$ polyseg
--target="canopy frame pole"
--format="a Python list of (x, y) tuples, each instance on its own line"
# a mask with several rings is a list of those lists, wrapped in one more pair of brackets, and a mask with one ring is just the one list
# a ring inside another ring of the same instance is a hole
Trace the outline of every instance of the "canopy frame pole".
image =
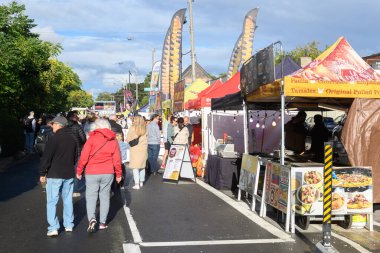
[(284, 78), (283, 63), (284, 59), (283, 46), (281, 41), (276, 41), (278, 42), (273, 43), (273, 47), (275, 44), (279, 44), (280, 46), (281, 67), (281, 92), (280, 90), (281, 98), (281, 139), (280, 158), (280, 164), (282, 165), (286, 164), (284, 163), (285, 157), (285, 103), (284, 84)]
[(244, 99), (243, 100), (243, 104), (244, 122), (244, 152), (245, 154), (249, 154), (249, 149), (248, 144), (249, 140), (248, 125), (248, 108), (246, 103)]

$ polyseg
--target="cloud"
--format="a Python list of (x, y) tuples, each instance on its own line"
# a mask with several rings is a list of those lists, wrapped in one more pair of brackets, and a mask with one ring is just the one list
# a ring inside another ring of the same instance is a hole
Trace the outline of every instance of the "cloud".
[[(36, 29), (43, 39), (61, 43), (64, 49), (59, 59), (72, 66), (79, 75), (85, 89), (112, 91), (118, 88), (122, 79), (126, 80), (128, 71), (133, 69), (134, 73), (131, 77), (131, 82), (142, 81), (151, 68), (152, 48), (156, 49), (155, 60), (160, 60), (163, 41), (174, 12), (182, 8), (187, 8), (187, 1), (169, 0), (161, 1), (147, 0), (21, 0), (26, 6), (26, 12), (38, 25)], [(380, 1), (361, 0), (360, 5), (354, 0), (339, 1), (333, 0), (328, 2), (317, 0), (304, 1), (300, 0), (285, 1), (269, 0), (259, 0), (255, 2), (243, 0), (226, 1), (214, 0), (198, 0), (193, 3), (194, 26), (197, 60), (207, 71), (216, 75), (227, 70), (230, 56), (235, 42), (242, 31), (244, 15), (252, 8), (259, 7), (257, 22), (258, 28), (255, 34), (254, 50), (263, 48), (276, 41), (281, 40), (287, 52), (314, 40), (320, 42), (321, 49), (335, 42), (340, 36), (344, 36), (358, 53), (362, 56), (380, 52), (379, 36), (375, 28), (377, 23)], [(189, 22), (186, 23), (183, 34), (183, 52), (187, 52), (190, 48)], [(190, 64), (190, 54), (183, 57), (183, 70)], [(107, 81), (108, 76), (118, 78), (116, 84)], [(134, 38), (131, 42), (128, 37)]]
[(31, 31), (40, 35), (41, 36), (39, 36), (41, 40), (47, 41), (55, 44), (62, 43), (64, 39), (64, 37), (56, 33), (52, 27), (51, 26), (41, 27), (38, 26), (31, 29)]

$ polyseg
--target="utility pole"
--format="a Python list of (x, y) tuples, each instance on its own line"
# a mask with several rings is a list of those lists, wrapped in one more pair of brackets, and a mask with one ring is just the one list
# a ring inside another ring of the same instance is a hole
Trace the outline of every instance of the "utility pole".
[(196, 78), (195, 65), (195, 56), (194, 39), (194, 32), (193, 21), (192, 4), (193, 0), (189, 0), (190, 24), (190, 29), (191, 47), (191, 53), (192, 71), (192, 82), (195, 82)]
[(152, 48), (152, 65), (151, 70), (153, 70), (153, 68), (155, 61), (155, 48)]

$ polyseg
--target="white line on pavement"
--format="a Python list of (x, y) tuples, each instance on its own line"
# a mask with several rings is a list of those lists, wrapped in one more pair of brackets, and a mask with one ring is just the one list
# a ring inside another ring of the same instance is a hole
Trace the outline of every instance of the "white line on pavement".
[(380, 223), (376, 221), (374, 221), (374, 225), (379, 226), (380, 226)]
[(123, 244), (123, 249), (124, 253), (141, 253), (141, 251), (139, 245), (133, 244)]
[(159, 247), (178, 246), (192, 246), (213, 245), (226, 245), (247, 244), (255, 244), (276, 243), (284, 243), (284, 240), (280, 239), (250, 239), (246, 240), (224, 240), (202, 241), (187, 241), (165, 242), (144, 242), (140, 243), (140, 246), (145, 247)]
[[(362, 253), (371, 253), (371, 251), (369, 251), (357, 243), (349, 239), (338, 234), (334, 232), (331, 232), (331, 235), (336, 238), (347, 243), (357, 250)], [(313, 224), (309, 226), (312, 226), (318, 230), (321, 231), (323, 230), (320, 226)]]
[(279, 238), (284, 242), (285, 241), (294, 241), (294, 239), (292, 239), (290, 235), (274, 226), (260, 217), (249, 209), (249, 208), (245, 203), (241, 202), (237, 202), (237, 201), (232, 199), (226, 195), (207, 184), (200, 180), (196, 180), (197, 184), (209, 191), (227, 203), (245, 216), (252, 221), (275, 236)]
[[(130, 229), (133, 237), (134, 243), (141, 243), (142, 241), (142, 237), (141, 239), (140, 233), (134, 220), (130, 212), (130, 209), (125, 205), (127, 204), (123, 203), (123, 206), (125, 214), (127, 218)], [(123, 198), (125, 202), (127, 201), (125, 196), (124, 189), (121, 189), (122, 198)]]

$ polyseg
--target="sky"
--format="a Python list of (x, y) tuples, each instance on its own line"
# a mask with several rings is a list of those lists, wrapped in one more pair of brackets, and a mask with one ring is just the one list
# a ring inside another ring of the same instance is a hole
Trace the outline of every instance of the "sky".
[[(155, 49), (155, 61), (160, 60), (164, 38), (172, 17), (177, 10), (188, 7), (188, 0), (17, 0), (26, 6), (26, 14), (38, 25), (33, 31), (40, 34), (41, 39), (62, 45), (63, 49), (58, 59), (71, 66), (81, 79), (83, 88), (95, 96), (101, 91), (113, 92), (121, 88), (128, 80), (128, 70), (132, 73), (130, 82), (141, 82), (151, 69), (152, 49)], [(319, 41), (320, 50), (333, 43), (343, 35), (360, 56), (366, 56), (380, 52), (380, 40), (379, 25), (380, 1), (368, 0), (355, 1), (351, 0), (332, 0), (328, 1), (314, 0), (288, 0), (194, 0), (193, 5), (194, 39), (197, 62), (209, 73), (216, 75), (227, 71), (230, 56), (236, 41), (242, 31), (244, 15), (253, 8), (259, 7), (254, 43), (254, 50), (258, 50), (280, 40), (287, 52), (299, 46), (303, 46), (312, 41)], [(190, 50), (189, 22), (183, 28), (183, 54)], [(183, 57), (183, 70), (190, 64), (190, 53)], [(11, 0), (2, 0), (4, 4)], [(189, 12), (185, 13), (189, 20)]]

